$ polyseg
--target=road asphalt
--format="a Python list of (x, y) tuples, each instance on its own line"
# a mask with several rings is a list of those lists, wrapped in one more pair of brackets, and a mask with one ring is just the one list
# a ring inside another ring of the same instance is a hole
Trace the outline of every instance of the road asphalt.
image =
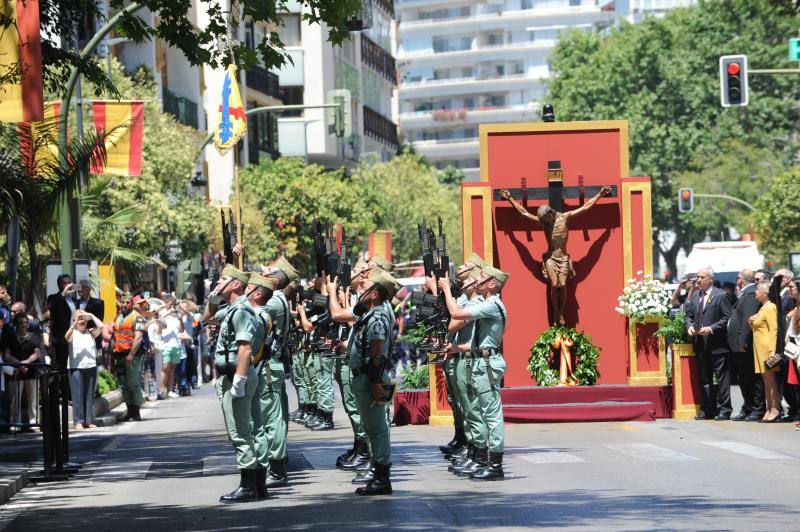
[[(223, 506), (217, 499), (237, 484), (238, 476), (212, 385), (204, 385), (190, 397), (160, 401), (143, 410), (144, 420), (76, 434), (71, 439), (73, 461), (83, 464), (79, 473), (66, 482), (29, 485), (0, 509), (0, 531), (23, 532), (54, 530), (107, 531), (318, 530), (522, 529), (603, 530), (800, 530), (800, 433), (790, 424), (660, 420), (652, 423), (506, 424), (506, 480), (484, 484), (450, 475), (436, 446), (450, 439), (452, 428), (421, 426), (392, 427), (394, 495), (371, 498), (355, 497), (350, 475), (334, 468), (335, 457), (352, 444), (352, 434), (341, 406), (336, 407), (334, 431), (313, 432), (291, 423), (289, 451), (290, 487), (271, 490), (267, 501)], [(0, 442), (5, 447), (33, 445), (7, 439)]]

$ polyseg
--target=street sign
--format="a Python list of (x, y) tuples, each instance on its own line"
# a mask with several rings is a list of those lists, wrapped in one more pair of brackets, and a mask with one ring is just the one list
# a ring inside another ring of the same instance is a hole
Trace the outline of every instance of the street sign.
[(789, 52), (790, 60), (795, 61), (800, 61), (800, 38), (792, 38), (789, 42)]

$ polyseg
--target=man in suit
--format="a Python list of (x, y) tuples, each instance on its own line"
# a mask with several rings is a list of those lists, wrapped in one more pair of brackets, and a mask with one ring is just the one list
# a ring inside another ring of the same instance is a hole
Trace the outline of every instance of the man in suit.
[[(788, 383), (788, 377), (790, 368), (789, 364), (781, 364), (778, 379), (781, 386), (783, 398), (787, 401), (788, 411), (780, 417), (781, 422), (785, 422), (800, 421), (800, 387), (794, 384)], [(782, 276), (780, 296), (781, 316), (786, 317), (796, 306), (795, 299), (790, 295), (789, 285), (793, 283), (795, 277), (793, 271), (787, 268), (782, 268), (774, 272), (776, 276)]]
[(757, 421), (763, 418), (765, 411), (763, 380), (756, 376), (753, 351), (753, 336), (748, 319), (759, 311), (761, 305), (755, 296), (756, 287), (755, 282), (755, 271), (748, 269), (743, 269), (737, 277), (737, 286), (739, 290), (739, 298), (733, 307), (727, 327), (727, 334), (728, 346), (730, 350), (733, 368), (737, 375), (740, 388), (744, 401), (740, 413), (733, 418), (734, 421)]
[[(74, 306), (78, 309), (83, 310), (95, 316), (102, 323), (104, 319), (104, 301), (98, 298), (92, 297), (92, 286), (89, 280), (84, 279), (78, 282), (79, 286), (77, 296), (74, 301)], [(96, 342), (98, 349), (102, 344), (102, 334), (96, 338)]]
[[(715, 272), (709, 267), (699, 270), (697, 278), (697, 289), (686, 308), (686, 325), (689, 336), (693, 337), (694, 351), (697, 359), (702, 396), (702, 410), (695, 419), (729, 420), (732, 412), (730, 396), (730, 355), (727, 344), (727, 325), (731, 312), (731, 302), (722, 290), (713, 286)], [(717, 379), (717, 386), (713, 386), (713, 374)]]
[(74, 285), (69, 274), (60, 274), (57, 279), (58, 292), (47, 296), (47, 306), (50, 316), (50, 340), (53, 351), (55, 366), (62, 369), (66, 368), (69, 352), (68, 344), (64, 336), (70, 325), (72, 314), (75, 309), (74, 304)]

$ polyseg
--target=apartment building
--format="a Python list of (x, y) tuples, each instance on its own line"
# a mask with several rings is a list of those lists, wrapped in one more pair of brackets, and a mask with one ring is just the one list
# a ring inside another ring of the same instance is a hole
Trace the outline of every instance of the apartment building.
[(278, 31), (292, 61), (277, 70), (282, 101), (286, 104), (318, 105), (330, 102), (330, 90), (347, 89), (351, 96), (352, 134), (344, 139), (331, 134), (332, 112), (325, 109), (307, 109), (300, 111), (282, 113), (278, 121), (278, 133), (280, 153), (285, 156), (304, 156), (309, 161), (331, 168), (350, 167), (365, 159), (386, 160), (395, 154), (398, 146), (397, 127), (393, 119), (392, 100), (396, 93), (396, 68), (394, 56), (394, 4), (392, 0), (374, 0), (363, 3), (370, 11), (371, 26), (365, 30), (351, 32), (351, 38), (338, 47), (327, 41), (328, 29), (318, 24), (310, 24), (302, 19), (302, 7), (299, 2), (288, 2), (288, 12), (282, 15), (284, 25)]
[(694, 0), (397, 0), (398, 21), (399, 105), (399, 123), (402, 137), (439, 168), (450, 166), (462, 169), (467, 180), (477, 180), (479, 175), (479, 124), (530, 121), (539, 120), (547, 91), (546, 83), (551, 74), (548, 57), (557, 42), (558, 32), (572, 28), (595, 30), (610, 26), (620, 19), (636, 22), (651, 14), (662, 14), (666, 10), (691, 4)]

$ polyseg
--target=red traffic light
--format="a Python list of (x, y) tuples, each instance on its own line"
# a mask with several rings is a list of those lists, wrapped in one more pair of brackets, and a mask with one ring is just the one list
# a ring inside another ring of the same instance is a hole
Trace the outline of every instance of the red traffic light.
[(691, 192), (688, 190), (683, 190), (681, 193), (683, 199), (687, 199), (688, 200), (691, 196)]
[(740, 73), (740, 68), (741, 70), (739, 63), (734, 62), (727, 64), (727, 73), (730, 75), (736, 75)]

